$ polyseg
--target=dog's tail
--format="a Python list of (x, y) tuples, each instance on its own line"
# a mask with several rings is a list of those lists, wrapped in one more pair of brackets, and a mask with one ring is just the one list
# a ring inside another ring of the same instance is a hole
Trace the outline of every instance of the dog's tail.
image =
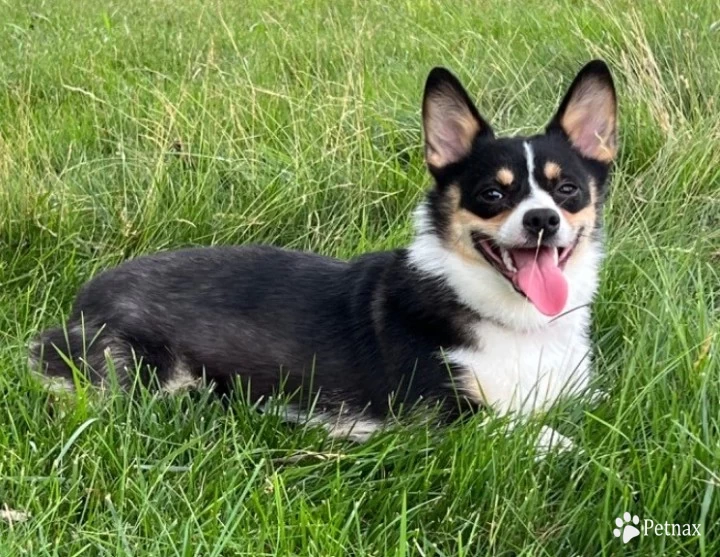
[(110, 379), (110, 372), (114, 372), (114, 379), (122, 386), (128, 381), (128, 370), (133, 360), (133, 352), (129, 344), (107, 331), (104, 326), (82, 323), (84, 324), (69, 324), (66, 328), (58, 327), (45, 330), (29, 344), (29, 366), (31, 371), (40, 375), (41, 381), (52, 390), (73, 390), (78, 379), (85, 379), (96, 385), (102, 386)]

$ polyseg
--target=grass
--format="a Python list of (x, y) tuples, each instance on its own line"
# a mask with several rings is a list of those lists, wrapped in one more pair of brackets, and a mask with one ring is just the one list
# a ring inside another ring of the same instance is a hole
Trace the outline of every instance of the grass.
[[(158, 0), (31, 2), (1, 0), (0, 9), (0, 259), (0, 509), (30, 513), (26, 522), (0, 520), (1, 555), (616, 555), (715, 555), (720, 553), (720, 443), (720, 105), (720, 11), (710, 2), (561, 1), (556, 3), (483, 1), (321, 2)], [(24, 345), (38, 329), (62, 321), (79, 286), (98, 271), (138, 254), (190, 245), (265, 242), (343, 257), (405, 245), (411, 236), (410, 212), (429, 183), (422, 164), (419, 103), (423, 81), (431, 66), (445, 64), (458, 73), (496, 129), (505, 134), (536, 131), (546, 122), (573, 73), (590, 57), (604, 57), (613, 67), (620, 93), (622, 150), (606, 215), (608, 246), (601, 291), (594, 307), (597, 381), (611, 396), (596, 407), (562, 406), (546, 418), (576, 440), (582, 451), (534, 461), (531, 442), (540, 420), (506, 437), (501, 422), (475, 422), (437, 432), (419, 427), (381, 434), (364, 446), (329, 440), (315, 427), (290, 428), (237, 404), (227, 411), (211, 398), (97, 397), (85, 393), (72, 400), (54, 399), (28, 377)], [(624, 546), (611, 534), (615, 517), (627, 510), (656, 522), (701, 523), (702, 537), (641, 536)]]

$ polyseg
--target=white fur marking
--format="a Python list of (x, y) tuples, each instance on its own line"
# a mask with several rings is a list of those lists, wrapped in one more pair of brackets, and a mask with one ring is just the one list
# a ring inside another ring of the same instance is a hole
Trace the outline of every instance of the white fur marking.
[(74, 392), (75, 388), (73, 382), (67, 378), (54, 376), (40, 375), (36, 374), (45, 389), (52, 394), (69, 393)]
[(4, 504), (3, 508), (0, 508), (0, 519), (10, 524), (11, 531), (13, 523), (21, 523), (26, 521), (32, 516), (29, 512), (12, 509), (7, 506), (7, 504)]
[(528, 332), (512, 331), (498, 324), (480, 320), (474, 327), (475, 347), (450, 350), (445, 354), (447, 360), (459, 366), (465, 372), (460, 377), (460, 386), (476, 401), (490, 406), (500, 414), (529, 414), (538, 410), (548, 410), (560, 397), (578, 394), (585, 390), (589, 382), (590, 369), (589, 360), (590, 348), (586, 331), (590, 313), (586, 307), (537, 330)]
[(27, 364), (32, 375), (38, 379), (38, 380), (47, 391), (53, 394), (67, 393), (75, 391), (75, 387), (73, 381), (65, 377), (47, 375), (44, 371), (40, 361), (34, 355), (41, 352), (41, 343), (34, 340), (28, 344), (28, 354)]
[(525, 153), (527, 167), (529, 184), (533, 193), (541, 189), (540, 188), (534, 176), (535, 167), (534, 158), (534, 153), (531, 146), (529, 142), (525, 141), (523, 145)]
[(337, 412), (320, 412), (316, 411), (309, 414), (305, 411), (300, 410), (296, 405), (279, 403), (273, 399), (262, 405), (262, 411), (268, 413), (275, 413), (282, 419), (288, 422), (324, 427), (333, 438), (348, 439), (355, 442), (366, 442), (372, 434), (382, 429), (384, 423), (371, 418), (363, 417), (362, 413), (351, 413), (346, 409), (342, 408)]
[(564, 452), (572, 449), (575, 445), (572, 440), (561, 434), (552, 428), (547, 426), (543, 426), (540, 431), (536, 444), (537, 460), (545, 457), (549, 452), (554, 451)]
[(184, 365), (180, 364), (173, 369), (170, 377), (161, 385), (161, 391), (170, 394), (175, 394), (184, 391), (198, 388), (200, 384), (200, 379), (192, 374)]

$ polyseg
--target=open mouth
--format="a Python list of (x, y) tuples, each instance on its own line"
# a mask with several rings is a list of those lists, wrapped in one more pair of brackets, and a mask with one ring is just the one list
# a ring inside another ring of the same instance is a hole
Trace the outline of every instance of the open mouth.
[(515, 289), (533, 303), (541, 313), (550, 316), (558, 315), (565, 307), (568, 296), (568, 285), (563, 271), (581, 236), (581, 230), (571, 245), (559, 248), (554, 246), (542, 245), (531, 247), (526, 246), (509, 248), (501, 246), (477, 231), (471, 234), (474, 246), (496, 270), (510, 282)]

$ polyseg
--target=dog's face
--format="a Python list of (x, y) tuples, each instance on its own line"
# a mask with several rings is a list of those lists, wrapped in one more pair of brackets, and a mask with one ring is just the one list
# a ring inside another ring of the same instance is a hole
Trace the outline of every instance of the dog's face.
[[(490, 126), (480, 115), (458, 80), (446, 70), (437, 67), (430, 74), (426, 85), (423, 106), (426, 163), (436, 182), (425, 205), (425, 223), (444, 245), (485, 280), (491, 275), (494, 288), (499, 280), (520, 304), (529, 302), (544, 316), (554, 316), (566, 310), (572, 289), (570, 267), (581, 265), (590, 250), (599, 251), (599, 246), (594, 246), (611, 163), (616, 153), (616, 98), (611, 76), (606, 65), (598, 60), (585, 66), (576, 77), (544, 134), (525, 138), (496, 138)], [(587, 263), (596, 265), (597, 256)]]

